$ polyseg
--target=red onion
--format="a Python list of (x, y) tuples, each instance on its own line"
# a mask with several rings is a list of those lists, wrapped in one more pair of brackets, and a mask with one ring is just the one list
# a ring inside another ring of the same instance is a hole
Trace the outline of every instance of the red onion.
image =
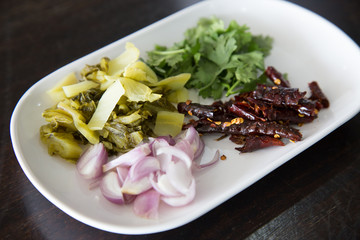
[(193, 163), (194, 163), (193, 165), (195, 169), (202, 169), (210, 166), (216, 163), (220, 160), (220, 154), (219, 150), (216, 150), (216, 151), (212, 160), (206, 163), (202, 164), (198, 164), (198, 163), (194, 161)]
[(184, 206), (188, 204), (194, 199), (195, 195), (195, 191), (196, 189), (195, 184), (195, 180), (192, 176), (191, 183), (188, 190), (184, 195), (172, 197), (165, 196), (161, 196), (161, 200), (167, 204), (171, 206), (177, 207)]
[(129, 170), (129, 168), (128, 167), (124, 167), (118, 166), (120, 167), (116, 167), (117, 172), (119, 179), (121, 183), (121, 185), (123, 184), (128, 174)]
[(194, 159), (197, 159), (202, 153), (204, 149), (204, 145), (205, 146), (203, 141), (196, 130), (193, 126), (190, 126), (190, 127), (177, 136), (176, 139), (177, 141), (181, 141), (185, 140), (189, 142), (194, 152)]
[(104, 197), (111, 202), (117, 204), (124, 204), (125, 200), (124, 201), (124, 196), (122, 192), (122, 187), (121, 189), (122, 184), (119, 178), (117, 173), (113, 171), (110, 171), (106, 173), (102, 179), (100, 186), (101, 191)]
[(84, 179), (91, 180), (95, 179), (103, 175), (102, 169), (103, 163), (104, 165), (107, 161), (108, 157), (107, 152), (103, 144), (99, 143), (91, 146), (83, 152), (79, 159), (77, 163), (77, 168), (78, 172)]
[(103, 172), (109, 171), (110, 170), (119, 166), (130, 166), (134, 164), (137, 160), (144, 158), (149, 154), (152, 153), (150, 149), (149, 144), (145, 143), (136, 147), (130, 151), (126, 153), (121, 155), (115, 159), (103, 165)]
[(156, 172), (151, 174), (149, 178), (153, 188), (162, 195), (165, 196), (170, 197), (181, 196), (181, 193), (171, 184), (169, 180), (168, 175), (160, 171), (158, 171)]
[(158, 138), (154, 139), (149, 143), (151, 147), (152, 155), (155, 156), (157, 155), (157, 149), (159, 149), (161, 147), (166, 147), (171, 146), (167, 140), (163, 138)]
[(149, 176), (146, 176), (140, 179), (136, 180), (136, 181), (130, 178), (128, 174), (127, 178), (126, 178), (122, 188), (122, 192), (128, 194), (132, 195), (136, 195), (146, 191), (152, 188), (151, 182), (150, 181)]
[(124, 168), (120, 169), (121, 168), (117, 168), (117, 172), (113, 171), (108, 171), (103, 177), (100, 184), (100, 189), (104, 197), (111, 202), (117, 204), (126, 204), (132, 202), (135, 198), (135, 196), (133, 195), (126, 194), (122, 192), (122, 188), (124, 181), (125, 180), (121, 178), (122, 173), (128, 172), (128, 170)]
[(151, 138), (149, 142), (140, 145), (127, 153), (123, 154), (111, 161), (107, 162), (107, 154), (103, 144), (97, 144), (89, 148), (80, 158), (77, 167), (80, 174), (87, 179), (96, 179), (103, 175), (100, 184), (100, 188), (103, 195), (107, 200), (116, 204), (125, 204), (134, 200), (133, 208), (136, 215), (148, 218), (158, 218), (158, 209), (160, 200), (171, 206), (183, 206), (191, 202), (195, 196), (195, 179), (192, 172), (195, 169), (200, 169), (214, 164), (220, 159), (220, 152), (217, 150), (212, 160), (204, 164), (198, 164), (195, 160), (201, 156), (204, 150), (204, 144), (196, 130), (192, 126), (174, 138), (168, 137)]
[(133, 180), (131, 181), (136, 181), (146, 176), (149, 176), (149, 174), (155, 171), (160, 169), (160, 164), (158, 160), (154, 157), (148, 156), (144, 158), (139, 160), (136, 162), (130, 168), (128, 175), (129, 179)]
[(175, 145), (176, 142), (174, 138), (173, 138), (169, 135), (167, 136), (160, 136), (156, 138), (150, 138), (150, 142), (160, 141), (164, 141), (168, 143), (168, 145)]
[(168, 168), (166, 173), (168, 177), (170, 184), (179, 192), (183, 194), (185, 194), (188, 190), (190, 186), (192, 179), (192, 174), (191, 169), (186, 166), (185, 162), (181, 161), (171, 161)]
[(187, 152), (185, 152), (178, 148), (174, 146), (168, 146), (166, 147), (160, 147), (156, 150), (156, 154), (155, 157), (156, 157), (162, 154), (168, 155), (178, 158), (176, 159), (180, 159), (185, 162), (186, 166), (191, 169), (192, 161), (191, 155), (190, 157)]
[(176, 143), (174, 147), (177, 148), (187, 154), (191, 160), (191, 161), (194, 160), (194, 153), (193, 149), (191, 145), (188, 141), (184, 139), (185, 140), (182, 140)]
[(138, 195), (135, 200), (134, 203), (133, 209), (136, 215), (146, 218), (155, 219), (159, 218), (158, 217), (158, 210), (160, 199), (160, 194), (156, 191), (152, 189), (150, 190), (145, 192)]

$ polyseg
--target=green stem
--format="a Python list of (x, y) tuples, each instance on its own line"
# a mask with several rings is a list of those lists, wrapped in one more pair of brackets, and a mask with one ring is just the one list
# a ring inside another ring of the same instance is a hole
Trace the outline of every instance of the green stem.
[(158, 50), (151, 51), (154, 53), (160, 55), (168, 55), (180, 53), (184, 53), (185, 51), (185, 49), (181, 49), (177, 50), (163, 51), (156, 51)]
[(233, 89), (240, 84), (240, 81), (236, 81), (228, 90), (226, 94), (226, 96), (232, 95), (233, 94), (237, 92), (233, 92)]

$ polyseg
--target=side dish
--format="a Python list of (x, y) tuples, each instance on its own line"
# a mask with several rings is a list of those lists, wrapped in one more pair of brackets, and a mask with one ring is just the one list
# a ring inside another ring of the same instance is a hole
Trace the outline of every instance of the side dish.
[[(302, 140), (302, 133), (293, 126), (311, 122), (317, 117), (320, 110), (329, 107), (329, 101), (316, 82), (309, 83), (311, 95), (306, 98), (306, 93), (291, 87), (287, 78), (273, 67), (265, 67), (264, 58), (269, 55), (272, 45), (272, 37), (253, 36), (246, 25), (241, 26), (232, 20), (227, 28), (219, 18), (201, 18), (197, 26), (186, 31), (184, 40), (175, 44), (171, 47), (157, 46), (153, 51), (149, 51), (147, 61), (140, 59), (140, 51), (131, 43), (127, 43), (124, 52), (115, 59), (103, 57), (98, 64), (85, 66), (80, 73), (70, 73), (46, 93), (54, 100), (54, 105), (43, 112), (43, 117), (48, 123), (40, 127), (40, 138), (47, 147), (50, 155), (57, 155), (76, 164), (77, 173), (88, 183), (90, 188), (99, 187), (104, 198), (115, 204), (133, 204), (134, 214), (147, 218), (158, 218), (159, 201), (175, 207), (187, 205), (194, 199), (196, 191), (196, 183), (193, 172), (212, 165), (226, 157), (217, 150), (212, 159), (205, 164), (200, 164), (205, 145), (201, 138), (201, 134), (220, 133), (229, 136), (231, 141), (241, 146), (235, 148), (241, 152), (251, 152), (265, 147), (285, 145), (286, 138), (293, 142)], [(188, 88), (195, 88), (203, 98), (211, 97), (214, 101), (213, 105), (208, 105), (192, 102), (188, 95)], [(224, 96), (232, 98), (225, 101), (217, 100)]]
[(164, 79), (160, 81), (154, 72), (143, 62), (139, 60), (140, 51), (132, 44), (128, 42), (125, 52), (115, 59), (102, 58), (99, 64), (86, 66), (81, 72), (81, 78), (77, 79), (75, 73), (71, 73), (47, 93), (58, 103), (43, 112), (43, 118), (49, 123), (42, 126), (40, 131), (41, 140), (48, 146), (49, 155), (58, 155), (66, 160), (76, 161), (82, 152), (81, 147), (89, 143), (93, 144), (102, 143), (110, 155), (127, 152), (136, 146), (149, 136), (157, 136), (165, 128), (168, 134), (174, 136), (181, 132), (183, 115), (177, 112), (173, 104), (188, 98), (187, 91), (184, 86), (189, 79), (191, 74), (184, 73)]

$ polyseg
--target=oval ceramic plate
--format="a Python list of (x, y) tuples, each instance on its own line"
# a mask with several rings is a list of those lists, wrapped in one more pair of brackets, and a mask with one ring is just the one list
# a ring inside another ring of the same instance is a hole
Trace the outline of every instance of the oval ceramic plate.
[[(11, 137), (15, 153), (24, 172), (35, 187), (50, 201), (67, 214), (88, 225), (107, 231), (126, 234), (142, 234), (163, 231), (178, 227), (195, 219), (211, 210), (258, 180), (319, 140), (359, 112), (360, 106), (360, 85), (358, 79), (360, 56), (359, 47), (340, 30), (332, 24), (312, 12), (285, 1), (265, 0), (225, 0), (221, 1), (205, 1), (185, 9), (128, 36), (74, 62), (43, 78), (27, 91), (17, 104), (11, 119)], [(196, 174), (197, 194), (195, 200), (186, 207), (174, 208), (160, 205), (160, 216), (158, 220), (148, 220), (137, 217), (133, 214), (131, 206), (118, 206), (105, 201), (97, 190), (89, 191), (81, 185), (76, 177), (74, 165), (55, 157), (50, 157), (45, 146), (39, 141), (39, 127), (45, 123), (41, 116), (42, 111), (53, 104), (44, 93), (69, 72), (78, 72), (87, 64), (97, 63), (102, 56), (115, 57), (123, 51), (126, 42), (132, 42), (139, 48), (143, 55), (157, 44), (168, 45), (181, 40), (186, 29), (194, 26), (200, 17), (209, 17), (214, 15), (222, 19), (227, 23), (234, 19), (240, 24), (247, 24), (253, 33), (273, 36), (274, 40), (271, 56), (267, 58), (266, 64), (274, 66), (281, 72), (287, 72), (292, 86), (308, 91), (307, 83), (316, 80), (330, 100), (331, 108), (320, 111), (319, 118), (312, 123), (305, 125), (300, 129), (304, 137), (302, 141), (284, 146), (265, 149), (253, 153), (241, 154), (234, 149), (235, 145), (225, 140), (215, 143), (214, 136), (205, 139), (208, 149), (219, 147), (228, 159)]]

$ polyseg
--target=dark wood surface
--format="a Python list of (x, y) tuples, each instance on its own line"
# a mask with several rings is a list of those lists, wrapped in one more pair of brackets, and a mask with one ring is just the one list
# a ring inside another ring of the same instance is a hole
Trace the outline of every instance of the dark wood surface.
[[(27, 178), (20, 167), (13, 152), (9, 134), (9, 126), (11, 114), (17, 102), (24, 92), (38, 80), (64, 65), (171, 14), (198, 1), (194, 0), (109, 0), (105, 1), (95, 0), (13, 0), (9, 1), (1, 0), (0, 11), (0, 77), (1, 81), (0, 94), (1, 113), (0, 150), (0, 239), (245, 239), (360, 239), (360, 113), (316, 144), (247, 189), (198, 219), (179, 228), (160, 233), (139, 236), (119, 235), (99, 230), (86, 225), (72, 218), (53, 205), (36, 190)], [(314, 0), (297, 1), (292, 1), (317, 13), (336, 24), (356, 42), (360, 44), (360, 2), (356, 0)]]

